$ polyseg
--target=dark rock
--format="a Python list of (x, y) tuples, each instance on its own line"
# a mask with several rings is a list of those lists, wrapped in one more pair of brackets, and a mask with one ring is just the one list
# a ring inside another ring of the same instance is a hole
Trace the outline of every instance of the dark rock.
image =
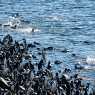
[(34, 45), (40, 45), (40, 43), (34, 41)]
[(88, 41), (84, 41), (84, 45), (85, 44), (89, 45), (91, 43)]
[(51, 47), (48, 47), (44, 49), (48, 50), (53, 50), (55, 48)]
[(37, 46), (32, 44), (32, 43), (30, 44), (28, 44), (28, 48), (35, 48)]
[[(68, 76), (71, 71), (70, 69), (66, 68), (65, 68), (64, 72), (62, 71), (63, 72), (61, 76), (61, 71), (62, 69), (57, 72), (59, 73), (57, 73), (53, 71), (52, 72), (50, 60), (47, 64), (46, 52), (46, 49), (44, 48), (39, 48), (38, 46), (38, 54), (41, 55), (41, 59), (38, 63), (36, 59), (36, 63), (37, 64), (33, 64), (34, 60), (32, 60), (37, 58), (36, 57), (35, 55), (30, 55), (31, 51), (30, 53), (27, 48), (33, 47), (31, 45), (27, 44), (25, 39), (24, 38), (22, 43), (20, 43), (17, 41), (16, 40), (14, 44), (12, 38), (10, 35), (6, 35), (8, 36), (5, 36), (2, 42), (0, 49), (0, 95), (38, 95), (77, 95), (81, 95), (81, 93), (84, 93), (86, 95), (89, 93), (89, 84), (85, 85), (82, 86), (82, 81), (78, 76), (78, 74)], [(53, 63), (58, 64), (59, 64), (63, 63), (59, 60), (57, 60)], [(53, 47), (48, 47), (47, 50), (53, 50)], [(78, 69), (82, 69), (76, 65), (75, 68)], [(33, 44), (35, 45), (35, 46), (40, 44), (37, 43)], [(72, 56), (77, 56), (74, 54), (72, 54)], [(93, 94), (91, 95), (94, 95), (94, 91), (92, 92)], [(83, 91), (80, 89), (81, 88), (83, 88)], [(63, 52), (67, 52), (67, 49), (66, 51)], [(37, 53), (37, 50), (36, 51)], [(33, 56), (33, 59), (32, 58)]]
[(51, 69), (51, 65), (49, 60), (47, 67), (47, 69)]
[(73, 53), (72, 56), (75, 57), (77, 55)]
[(41, 55), (43, 53), (39, 52), (38, 51), (38, 55)]
[(66, 68), (65, 68), (64, 72), (66, 73), (70, 73), (72, 71), (70, 69)]
[(69, 50), (65, 48), (65, 49), (60, 52), (66, 53), (70, 51)]
[(31, 55), (27, 55), (26, 53), (25, 58), (26, 59), (31, 59)]
[(41, 49), (37, 47), (37, 50), (41, 50)]
[(79, 64), (75, 64), (75, 69), (78, 69), (81, 70), (85, 68)]
[(34, 55), (32, 55), (32, 58), (34, 59), (38, 58)]
[(5, 45), (6, 44), (11, 44), (13, 42), (12, 35), (11, 37), (8, 33), (8, 35), (6, 35), (3, 39), (2, 43)]
[(53, 63), (57, 64), (61, 64), (62, 62), (58, 60), (57, 60)]
[(95, 42), (93, 41), (85, 41), (82, 43), (88, 45), (95, 44)]
[(38, 68), (39, 70), (42, 69), (43, 63), (43, 61), (42, 58), (38, 64)]
[(10, 89), (10, 88), (7, 82), (4, 78), (0, 77), (0, 87), (4, 89)]

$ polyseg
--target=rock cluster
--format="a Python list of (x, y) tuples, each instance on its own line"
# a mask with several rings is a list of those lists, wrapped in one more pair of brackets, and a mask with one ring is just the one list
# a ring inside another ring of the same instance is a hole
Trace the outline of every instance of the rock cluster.
[[(70, 70), (66, 68), (64, 71), (64, 72), (60, 77), (59, 73), (52, 73), (52, 69), (51, 62), (46, 62), (45, 55), (44, 51), (48, 49), (51, 50), (54, 48), (50, 47), (46, 49), (42, 49), (42, 52), (39, 54), (43, 56), (42, 57), (40, 61), (38, 63), (34, 64), (33, 64), (32, 60), (33, 58), (35, 59), (37, 57), (29, 53), (29, 48), (33, 47), (33, 48), (37, 47), (35, 45), (41, 45), (38, 43), (34, 42), (34, 45), (31, 44), (27, 44), (26, 40), (24, 38), (21, 44), (19, 41), (13, 41), (13, 37), (8, 34), (0, 42), (0, 95), (95, 95), (95, 93), (94, 91), (90, 93), (89, 92), (89, 83), (87, 83), (87, 85), (82, 84), (82, 79), (78, 77), (78, 74), (73, 75), (69, 77), (66, 73), (70, 73)], [(61, 62), (57, 60), (55, 60), (55, 64), (61, 64)]]

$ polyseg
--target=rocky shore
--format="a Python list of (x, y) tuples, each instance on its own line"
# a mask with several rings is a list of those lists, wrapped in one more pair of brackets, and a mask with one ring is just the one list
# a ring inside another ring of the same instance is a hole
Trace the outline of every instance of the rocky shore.
[[(35, 42), (33, 43), (28, 44), (24, 38), (21, 42), (17, 41), (16, 40), (15, 42), (11, 35), (7, 34), (0, 42), (0, 95), (95, 95), (95, 91), (93, 90), (90, 91), (89, 89), (90, 83), (84, 84), (83, 85), (82, 78), (79, 77), (77, 73), (71, 76), (66, 75), (72, 71), (66, 67), (63, 71), (62, 75), (60, 77), (60, 73), (53, 73), (52, 70), (51, 62), (46, 60), (45, 51), (54, 49), (52, 48), (54, 47), (40, 48), (39, 47), (40, 43)], [(37, 48), (38, 52), (38, 56), (39, 54), (41, 57), (39, 61), (35, 64), (34, 65), (33, 60), (37, 58), (36, 56), (29, 52), (30, 47), (31, 48)], [(62, 63), (58, 60), (55, 60), (55, 64), (60, 64)]]

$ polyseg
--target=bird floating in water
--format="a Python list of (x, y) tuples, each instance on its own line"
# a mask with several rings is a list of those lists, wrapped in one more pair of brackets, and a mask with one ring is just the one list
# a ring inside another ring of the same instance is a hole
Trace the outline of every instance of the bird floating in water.
[(19, 32), (27, 32), (25, 33), (37, 32), (40, 30), (38, 29), (37, 29), (31, 26), (29, 21), (24, 20), (19, 14), (15, 14), (17, 15), (11, 16), (9, 17), (8, 21), (2, 24), (1, 24), (3, 32), (5, 30), (7, 30)]

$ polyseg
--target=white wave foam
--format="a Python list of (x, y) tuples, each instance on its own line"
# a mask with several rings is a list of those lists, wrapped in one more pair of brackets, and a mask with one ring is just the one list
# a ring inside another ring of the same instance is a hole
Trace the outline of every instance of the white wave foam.
[(95, 64), (95, 56), (87, 56), (86, 61), (87, 64)]

